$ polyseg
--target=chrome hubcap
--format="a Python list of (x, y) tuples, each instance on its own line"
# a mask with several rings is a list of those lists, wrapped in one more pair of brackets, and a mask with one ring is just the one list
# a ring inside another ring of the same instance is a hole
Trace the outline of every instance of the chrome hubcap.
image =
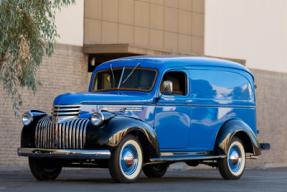
[(240, 158), (239, 157), (238, 153), (235, 151), (234, 150), (230, 156), (230, 159), (233, 166), (236, 166), (238, 163)]
[(121, 167), (124, 173), (124, 174), (128, 175), (132, 175), (136, 170), (138, 166), (138, 154), (136, 148), (132, 145), (130, 144), (125, 146), (121, 153)]
[(133, 164), (134, 160), (134, 156), (132, 152), (131, 151), (127, 151), (123, 157), (125, 166), (128, 168), (130, 168)]
[(242, 155), (240, 150), (238, 146), (237, 147), (236, 145), (232, 147), (229, 152), (229, 165), (232, 172), (236, 172), (240, 170), (242, 162)]

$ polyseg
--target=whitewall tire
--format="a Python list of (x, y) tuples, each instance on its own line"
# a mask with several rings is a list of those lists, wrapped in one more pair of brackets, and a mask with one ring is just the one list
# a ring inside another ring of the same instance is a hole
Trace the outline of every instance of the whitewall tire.
[(120, 143), (115, 151), (113, 152), (109, 161), (109, 170), (112, 177), (116, 182), (123, 183), (135, 182), (141, 174), (143, 162), (143, 154), (141, 146), (139, 141), (132, 135), (127, 135)]
[(222, 159), (218, 160), (218, 165), (220, 173), (224, 179), (229, 180), (235, 180), (240, 178), (244, 172), (246, 160), (245, 154), (245, 150), (241, 140), (237, 137), (233, 137), (229, 145), (227, 157)]

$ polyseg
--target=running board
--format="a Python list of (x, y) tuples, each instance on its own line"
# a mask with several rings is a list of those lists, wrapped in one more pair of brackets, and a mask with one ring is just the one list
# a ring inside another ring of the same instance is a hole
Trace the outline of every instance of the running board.
[(150, 159), (151, 162), (155, 162), (172, 161), (180, 161), (197, 160), (202, 160), (215, 159), (224, 158), (227, 156), (225, 155), (219, 155), (215, 156), (207, 155), (196, 155), (192, 156), (188, 155), (187, 156), (183, 155), (173, 155), (171, 156), (160, 156), (160, 158), (154, 158)]

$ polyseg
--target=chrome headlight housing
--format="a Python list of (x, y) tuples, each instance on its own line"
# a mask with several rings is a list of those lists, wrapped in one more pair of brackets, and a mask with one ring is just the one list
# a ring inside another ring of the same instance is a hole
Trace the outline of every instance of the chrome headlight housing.
[(33, 121), (33, 114), (29, 112), (25, 112), (22, 117), (22, 121), (25, 126), (26, 126), (30, 125)]
[(104, 113), (99, 112), (95, 112), (91, 117), (91, 121), (93, 125), (98, 127), (99, 126), (104, 122), (105, 118), (103, 114)]

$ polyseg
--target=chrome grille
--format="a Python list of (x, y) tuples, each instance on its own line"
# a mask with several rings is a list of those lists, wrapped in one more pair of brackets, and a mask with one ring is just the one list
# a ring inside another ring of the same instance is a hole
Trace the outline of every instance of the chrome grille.
[(52, 113), (50, 113), (54, 116), (52, 117), (59, 116), (70, 116), (68, 117), (74, 116), (78, 116), (80, 112), (81, 106), (82, 105), (53, 105)]
[(64, 149), (83, 149), (85, 145), (86, 139), (86, 131), (87, 125), (89, 121), (88, 119), (80, 119), (80, 118), (69, 121), (62, 123), (54, 123), (51, 121), (51, 117), (43, 117), (38, 123), (36, 128), (35, 137), (35, 143), (36, 147), (41, 148), (47, 148), (51, 149), (55, 148)]

